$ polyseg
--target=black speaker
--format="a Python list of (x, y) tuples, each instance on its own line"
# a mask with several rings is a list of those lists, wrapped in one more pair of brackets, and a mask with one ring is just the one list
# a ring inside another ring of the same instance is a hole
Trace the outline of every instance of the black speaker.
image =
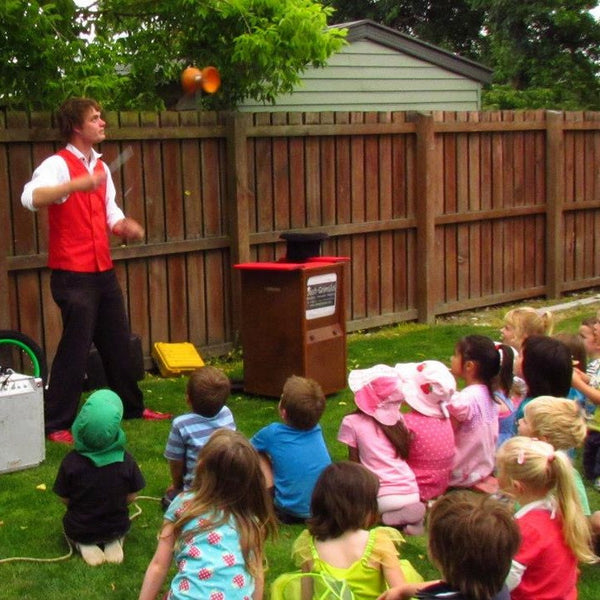
[[(87, 363), (83, 389), (87, 391), (109, 387), (108, 386), (105, 373), (101, 357), (96, 347), (92, 344), (88, 358)], [(144, 364), (141, 340), (140, 336), (136, 334), (131, 334), (129, 344), (132, 366), (135, 372), (136, 380), (142, 380), (145, 375)]]

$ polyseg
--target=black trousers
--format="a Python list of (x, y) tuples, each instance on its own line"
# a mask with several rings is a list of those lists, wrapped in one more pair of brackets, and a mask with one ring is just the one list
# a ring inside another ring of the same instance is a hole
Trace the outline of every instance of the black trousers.
[(584, 445), (582, 461), (584, 473), (586, 479), (593, 481), (600, 476), (600, 432), (588, 429)]
[(45, 394), (45, 425), (46, 433), (70, 428), (76, 415), (82, 391), (88, 357), (92, 342), (96, 345), (103, 364), (109, 386), (122, 400), (124, 407), (124, 418), (140, 418), (144, 409), (143, 396), (137, 382), (129, 348), (130, 332), (121, 289), (114, 270), (97, 273), (81, 273), (69, 271), (54, 270), (51, 275), (51, 289), (53, 298), (61, 311), (63, 331), (51, 369), (48, 388)]

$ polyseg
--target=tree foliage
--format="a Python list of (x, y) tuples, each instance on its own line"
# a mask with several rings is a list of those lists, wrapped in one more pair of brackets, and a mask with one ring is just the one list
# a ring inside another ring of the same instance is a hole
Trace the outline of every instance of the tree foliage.
[(324, 66), (328, 58), (343, 46), (344, 30), (326, 28), (330, 24), (368, 18), (494, 68), (494, 84), (483, 93), (484, 105), (493, 108), (517, 108), (600, 109), (600, 24), (588, 13), (597, 3), (577, 0), (317, 0), (98, 0), (88, 8), (76, 6), (73, 0), (5, 0), (0, 6), (0, 24), (5, 34), (0, 41), (0, 105), (32, 109), (52, 109), (68, 95), (92, 95), (110, 109), (158, 109), (174, 105), (181, 94), (178, 77), (185, 66), (215, 65), (222, 73), (222, 88), (215, 96), (198, 95), (199, 106), (212, 109), (233, 108), (246, 97), (270, 103), (279, 95), (293, 90), (305, 68)]
[(487, 65), (494, 69), (494, 83), (484, 94), (484, 103), (491, 108), (517, 108), (600, 109), (600, 25), (589, 12), (598, 3), (575, 0), (442, 0), (426, 2), (415, 0), (327, 0), (327, 4), (336, 10), (333, 18), (336, 23), (368, 18)]
[(599, 64), (600, 54), (600, 26), (588, 11), (597, 4), (578, 0), (555, 0), (520, 2), (505, 0), (475, 0), (476, 4), (485, 5), (487, 13), (485, 24), (489, 42), (489, 50), (484, 58), (495, 68), (494, 80), (496, 84), (487, 99), (490, 105), (492, 100), (500, 107), (522, 102), (526, 99), (535, 106), (569, 109), (584, 108), (600, 108)]
[(439, 46), (468, 58), (477, 59), (481, 54), (481, 44), (483, 39), (480, 35), (483, 25), (485, 13), (482, 9), (474, 7), (471, 0), (438, 0), (434, 2), (428, 2), (421, 0), (325, 0), (324, 4), (336, 9), (331, 21), (338, 23), (342, 23), (366, 18)]
[(215, 96), (201, 95), (198, 100), (204, 107), (216, 109), (231, 108), (246, 97), (270, 103), (277, 95), (291, 91), (299, 81), (301, 72), (309, 66), (324, 66), (330, 55), (340, 49), (344, 42), (345, 32), (339, 29), (327, 30), (327, 18), (331, 11), (314, 0), (100, 0), (88, 8), (77, 7), (72, 0), (38, 1), (7, 0), (0, 10), (0, 22), (7, 34), (0, 47), (3, 60), (0, 66), (0, 99), (4, 105), (22, 108), (51, 109), (64, 98), (73, 94), (95, 96), (108, 108), (159, 109), (173, 103), (181, 95), (179, 79), (182, 69), (189, 64), (201, 67), (211, 64), (221, 70), (222, 86)]

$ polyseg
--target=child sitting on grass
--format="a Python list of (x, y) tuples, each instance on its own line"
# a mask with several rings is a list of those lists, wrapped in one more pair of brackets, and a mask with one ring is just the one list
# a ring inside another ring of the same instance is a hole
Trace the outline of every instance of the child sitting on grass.
[(500, 448), (497, 455), (498, 480), (502, 491), (512, 497), (520, 508), (515, 515), (521, 535), (519, 548), (513, 560), (507, 583), (511, 593), (511, 600), (540, 600), (546, 598), (559, 598), (563, 600), (575, 600), (577, 596), (578, 563), (594, 563), (597, 559), (591, 548), (591, 534), (588, 522), (583, 514), (575, 483), (572, 466), (568, 457), (565, 453), (540, 440), (521, 436), (516, 436), (506, 441)]
[(109, 389), (103, 389), (92, 393), (73, 422), (74, 449), (67, 454), (62, 461), (54, 484), (53, 490), (68, 507), (63, 519), (64, 532), (89, 565), (96, 566), (105, 562), (119, 563), (123, 561), (123, 540), (130, 527), (128, 505), (145, 485), (145, 481), (134, 459), (125, 449), (126, 436), (120, 425), (123, 413), (123, 406), (119, 396)]
[(450, 471), (456, 449), (452, 425), (447, 407), (456, 392), (456, 381), (448, 369), (443, 363), (433, 360), (427, 360), (420, 363), (401, 363), (394, 365), (402, 380), (401, 390), (409, 410), (403, 414), (404, 421), (411, 437), (407, 462), (415, 475), (422, 501), (426, 502), (444, 493), (448, 486)]
[(494, 399), (499, 403), (499, 413), (498, 417), (499, 429), (497, 444), (497, 448), (506, 440), (514, 435), (516, 423), (515, 421), (517, 409), (522, 397), (515, 393), (514, 378), (514, 365), (516, 357), (518, 354), (515, 348), (506, 344), (496, 343), (496, 347), (500, 357), (500, 369), (494, 385)]
[(300, 523), (310, 516), (310, 498), (317, 479), (325, 467), (332, 463), (325, 443), (319, 421), (325, 409), (326, 400), (320, 385), (314, 380), (296, 376), (291, 376), (286, 380), (278, 408), (283, 423), (273, 423), (260, 430), (249, 440), (261, 455), (261, 463), (268, 487), (273, 489), (275, 511), (279, 520), (284, 523)]
[(343, 418), (338, 433), (338, 440), (348, 446), (348, 459), (360, 463), (376, 474), (379, 480), (378, 506), (383, 524), (401, 528), (408, 535), (422, 535), (424, 528), (425, 504), (421, 501), (416, 476), (407, 462), (411, 443), (411, 435), (400, 412), (400, 406), (404, 396), (401, 388), (402, 380), (395, 368), (385, 365), (376, 365), (372, 368), (352, 370), (348, 376), (349, 387), (353, 392), (357, 410)]
[(465, 381), (466, 386), (454, 396), (448, 407), (449, 412), (454, 421), (454, 426), (456, 449), (449, 482), (451, 487), (471, 487), (487, 479), (494, 471), (496, 445), (499, 429), (498, 417), (499, 405), (494, 398), (494, 385), (500, 369), (500, 356), (493, 341), (488, 337), (480, 335), (468, 335), (459, 340), (451, 360), (451, 373)]
[(407, 560), (399, 560), (398, 548), (403, 539), (398, 530), (387, 527), (372, 527), (379, 521), (377, 498), (379, 483), (378, 478), (368, 469), (357, 463), (343, 461), (329, 465), (319, 477), (313, 493), (311, 507), (312, 516), (307, 521), (308, 528), (302, 532), (295, 542), (292, 551), (296, 563), (304, 572), (323, 573), (333, 580), (346, 582), (355, 600), (375, 600), (387, 587), (403, 585), (414, 592), (422, 585), (422, 578)]
[[(586, 372), (587, 366), (587, 354), (584, 342), (579, 333), (560, 332), (553, 335), (553, 338), (563, 342), (569, 349), (571, 354), (573, 370), (577, 369), (578, 371)], [(585, 407), (586, 398), (582, 392), (571, 386), (566, 397), (576, 402), (581, 408)]]
[(225, 404), (230, 394), (231, 385), (229, 379), (221, 370), (211, 366), (204, 366), (191, 373), (186, 386), (186, 401), (193, 411), (179, 416), (173, 420), (164, 455), (168, 459), (172, 482), (166, 491), (161, 503), (165, 509), (181, 491), (190, 489), (193, 480), (198, 454), (214, 431), (221, 428), (236, 430), (233, 416), (230, 410)]
[(516, 424), (523, 416), (525, 407), (534, 398), (541, 396), (550, 396), (566, 398), (570, 390), (573, 373), (573, 367), (570, 349), (561, 341), (551, 337), (534, 335), (527, 338), (524, 343), (520, 354), (515, 363), (515, 372), (522, 377), (527, 387), (527, 392), (526, 396), (519, 405), (516, 414)]
[[(260, 466), (258, 454), (242, 434), (224, 428), (214, 432), (199, 454), (196, 474), (191, 489), (176, 497), (166, 511), (155, 554), (147, 568), (139, 595), (139, 600), (153, 600), (167, 597), (171, 600), (203, 599), (259, 600), (263, 598), (265, 541), (268, 535), (274, 535), (276, 523)], [(167, 596), (160, 592), (174, 559), (177, 566)]]
[(585, 345), (588, 361), (587, 368), (585, 373), (574, 367), (572, 383), (574, 387), (584, 394), (586, 399), (585, 404), (587, 423), (587, 436), (584, 444), (583, 459), (583, 468), (586, 479), (592, 481), (595, 488), (600, 492), (600, 411), (597, 407), (600, 403), (600, 321), (596, 318), (590, 318), (583, 321), (579, 331)]
[[(518, 431), (519, 435), (536, 438), (549, 443), (557, 450), (569, 451), (583, 445), (586, 435), (586, 423), (582, 409), (572, 400), (547, 396), (541, 396), (532, 400), (525, 409), (524, 416), (518, 423)], [(600, 511), (591, 512), (586, 490), (580, 474), (574, 466), (573, 473), (578, 494), (584, 515), (589, 519), (595, 541), (600, 538)]]
[[(600, 321), (594, 316), (583, 319), (579, 328), (578, 334), (582, 341), (586, 355), (585, 380), (589, 385), (592, 379), (597, 381), (600, 375)], [(584, 396), (585, 400), (584, 402), (585, 416), (588, 423), (588, 429), (594, 425), (596, 408), (596, 404)], [(573, 371), (574, 379), (581, 369), (574, 367)], [(600, 431), (600, 421), (595, 430)], [(585, 452), (584, 454), (584, 463), (585, 461)]]
[(511, 565), (511, 561), (519, 546), (519, 530), (506, 504), (489, 496), (463, 490), (448, 493), (435, 502), (428, 516), (428, 554), (433, 564), (439, 568), (444, 580), (424, 587), (414, 595), (410, 586), (404, 585), (388, 590), (378, 600), (403, 600), (415, 597), (419, 599), (474, 600), (509, 600), (510, 596), (505, 581)]
[[(501, 343), (513, 347), (519, 354), (526, 339), (531, 336), (551, 336), (554, 324), (554, 318), (551, 311), (538, 309), (528, 306), (522, 306), (509, 310), (504, 317), (504, 324), (500, 331)], [(516, 371), (512, 387), (512, 395), (517, 398), (517, 404), (526, 396), (527, 390), (526, 384)], [(516, 432), (516, 423), (509, 435), (503, 436), (507, 439)]]
[(548, 336), (552, 334), (554, 319), (552, 312), (545, 310), (540, 310), (527, 306), (522, 306), (509, 310), (504, 317), (504, 323), (500, 333), (502, 343), (512, 346), (520, 352), (523, 344), (526, 338), (533, 335), (542, 336)]

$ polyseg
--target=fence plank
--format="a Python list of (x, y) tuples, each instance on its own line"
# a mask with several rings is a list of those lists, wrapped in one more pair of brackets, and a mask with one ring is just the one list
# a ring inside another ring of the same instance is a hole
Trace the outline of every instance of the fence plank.
[[(9, 183), (8, 177), (0, 177), (0, 328), (5, 329), (9, 328), (12, 321), (9, 308), (11, 304), (9, 301), (9, 276), (7, 258), (8, 255), (13, 253), (11, 246), (12, 237), (11, 232), (11, 225), (12, 221), (11, 217), (10, 202), (4, 200), (10, 198)], [(0, 173), (7, 173), (9, 160), (8, 152), (8, 148), (4, 145), (0, 147)], [(4, 130), (6, 123), (6, 118), (4, 114), (0, 112), (0, 131)]]
[(568, 249), (564, 245), (562, 216), (561, 212), (566, 193), (567, 184), (565, 182), (566, 172), (571, 172), (565, 163), (565, 146), (563, 134), (563, 114), (552, 111), (548, 111), (547, 116), (547, 134), (548, 138), (547, 147), (546, 182), (547, 196), (546, 269), (547, 292), (550, 297), (554, 298), (559, 297), (561, 290), (561, 282), (564, 275), (565, 253)]

